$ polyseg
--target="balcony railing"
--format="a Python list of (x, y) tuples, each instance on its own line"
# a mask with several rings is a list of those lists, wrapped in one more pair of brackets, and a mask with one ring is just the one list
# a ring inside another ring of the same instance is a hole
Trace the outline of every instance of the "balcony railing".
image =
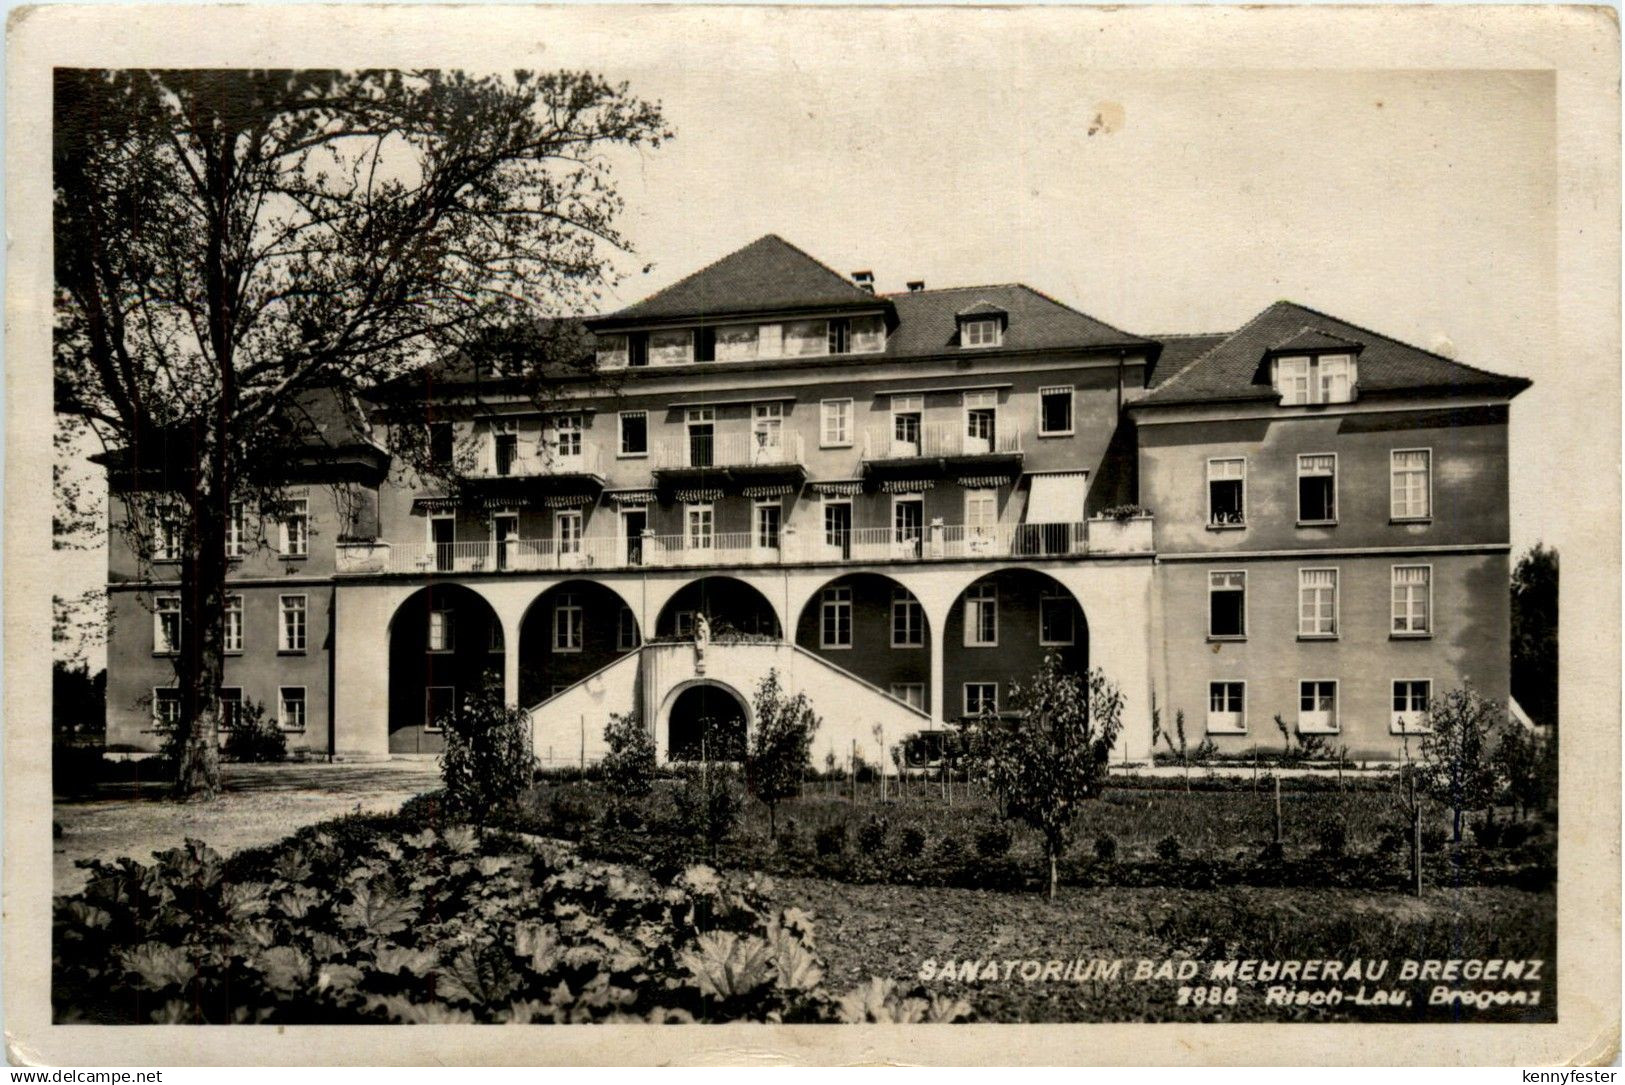
[(443, 573), (544, 572), (648, 568), (757, 566), (785, 563), (856, 564), (1006, 558), (1048, 558), (1151, 553), (1153, 543), (1150, 517), (1125, 520), (1101, 519), (1073, 523), (976, 526), (932, 524), (919, 528), (862, 528), (839, 533), (783, 531), (776, 540), (750, 532), (731, 532), (702, 535), (646, 535), (629, 538), (586, 538), (569, 541), (518, 539), (449, 543), (349, 544), (338, 571), (352, 573)]
[(550, 448), (540, 453), (504, 453), (489, 445), (483, 449), (469, 476), (482, 479), (510, 477), (553, 477), (565, 475), (596, 475), (601, 473), (601, 451), (597, 446), (583, 442), (582, 450), (572, 455), (562, 455)]
[(749, 433), (700, 434), (690, 433), (687, 437), (667, 439), (657, 442), (652, 449), (652, 469), (657, 470), (689, 470), (711, 468), (765, 467), (803, 463), (803, 441), (801, 433), (781, 431), (776, 441), (769, 441), (765, 434)]
[(991, 436), (973, 436), (967, 433), (965, 422), (921, 424), (917, 432), (900, 437), (894, 423), (869, 428), (865, 433), (864, 460), (895, 460), (925, 458), (945, 458), (1019, 454), (1022, 450), (1020, 430), (1013, 426), (997, 428)]

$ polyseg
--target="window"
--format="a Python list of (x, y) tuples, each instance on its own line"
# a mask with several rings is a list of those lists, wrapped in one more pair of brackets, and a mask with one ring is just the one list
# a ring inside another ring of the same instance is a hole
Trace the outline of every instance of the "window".
[(1039, 432), (1041, 436), (1071, 435), (1074, 431), (1073, 411), (1074, 399), (1074, 389), (1069, 386), (1040, 388), (1040, 421)]
[(893, 497), (894, 548), (899, 556), (919, 557), (923, 536), (923, 500), (919, 498)]
[(1335, 637), (1337, 633), (1337, 594), (1338, 574), (1336, 569), (1304, 569), (1299, 571), (1299, 637)]
[(519, 538), (519, 516), (517, 512), (493, 512), (491, 519), (491, 535), (497, 568), (501, 570), (511, 569)]
[(596, 356), (598, 366), (606, 368), (619, 368), (627, 366), (629, 361), (628, 338), (623, 335), (612, 335), (598, 334), (596, 338)]
[(279, 599), (280, 619), (279, 642), (279, 651), (302, 653), (306, 651), (307, 637), (307, 603), (305, 595), (281, 595)]
[(1227, 637), (1240, 638), (1246, 635), (1245, 612), (1245, 596), (1246, 574), (1241, 571), (1218, 571), (1209, 573), (1209, 617), (1208, 636), (1213, 637)]
[(630, 608), (623, 606), (619, 613), (617, 635), (617, 648), (622, 651), (629, 651), (639, 647), (641, 640), (635, 616)]
[(782, 509), (778, 502), (756, 504), (754, 509), (755, 529), (755, 546), (760, 549), (778, 549), (780, 542), (780, 532)]
[(446, 722), (453, 719), (456, 708), (455, 686), (428, 686), (425, 690), (425, 703), (424, 730), (431, 732), (442, 731)]
[(514, 467), (518, 457), (518, 434), (512, 430), (493, 433), (494, 465), (495, 474), (506, 477), (514, 473)]
[(924, 622), (923, 609), (917, 598), (907, 590), (898, 588), (892, 591), (892, 630), (891, 641), (892, 647), (919, 647), (924, 645)]
[(1076, 635), (1075, 624), (1076, 607), (1070, 595), (1062, 590), (1044, 588), (1039, 597), (1039, 641), (1042, 646), (1062, 646), (1074, 644)]
[(584, 636), (584, 613), (578, 596), (567, 593), (560, 596), (553, 610), (553, 651), (561, 653), (574, 653), (582, 651)]
[(1243, 526), (1245, 522), (1245, 458), (1230, 459), (1209, 459), (1208, 464), (1208, 522), (1211, 527)]
[(709, 504), (688, 505), (686, 511), (687, 549), (712, 549), (714, 540), (714, 517), (713, 506)]
[(822, 447), (849, 447), (853, 444), (852, 429), (853, 399), (824, 400), (821, 405), (821, 436), (820, 443)]
[(962, 397), (965, 414), (966, 453), (982, 453), (994, 451), (997, 403), (997, 393), (992, 391), (964, 392)]
[(229, 731), (239, 726), (242, 718), (243, 697), (241, 687), (222, 687), (219, 692), (220, 708), (220, 722), (222, 731)]
[(967, 348), (997, 346), (1001, 339), (1001, 325), (997, 319), (964, 320), (960, 326), (962, 346)]
[(575, 460), (581, 458), (583, 451), (583, 416), (579, 414), (566, 414), (557, 416), (553, 420), (553, 446), (556, 457), (561, 460)]
[(1431, 682), (1427, 680), (1395, 680), (1392, 685), (1392, 707), (1391, 732), (1401, 734), (1424, 732), (1428, 730), (1428, 714), (1431, 695)]
[(179, 561), (181, 557), (183, 531), (182, 510), (179, 502), (172, 499), (162, 499), (155, 503), (152, 510), (153, 528), (153, 561)]
[(305, 557), (308, 553), (309, 520), (308, 499), (298, 498), (287, 501), (287, 510), (281, 521), (280, 551), (283, 557)]
[(852, 317), (849, 325), (848, 338), (848, 348), (851, 353), (876, 353), (885, 350), (885, 328), (883, 316)]
[(224, 651), (230, 653), (234, 652), (239, 653), (243, 651), (243, 631), (244, 604), (242, 595), (227, 595), (225, 601), (222, 646)]
[(836, 549), (843, 559), (850, 556), (850, 547), (852, 528), (852, 507), (850, 501), (837, 501), (826, 499), (823, 504), (825, 546)]
[(921, 453), (921, 421), (923, 410), (923, 395), (896, 395), (891, 397), (891, 406), (893, 421), (892, 456), (915, 456)]
[(292, 731), (303, 731), (306, 727), (306, 694), (305, 687), (279, 687), (279, 707), (278, 722), (282, 729)]
[(429, 652), (449, 652), (455, 650), (455, 631), (454, 612), (448, 608), (429, 611), (426, 647)]
[(640, 457), (648, 454), (648, 436), (647, 413), (643, 411), (628, 411), (619, 413), (619, 455), (623, 457)]
[(436, 515), (430, 517), (427, 524), (433, 552), (436, 571), (447, 572), (452, 570), (455, 563), (455, 517), (451, 515)]
[(973, 550), (985, 550), (986, 545), (991, 542), (998, 524), (997, 491), (992, 489), (967, 489), (964, 494), (965, 537)]
[(892, 683), (889, 688), (889, 693), (893, 698), (919, 710), (924, 711), (924, 692), (925, 688), (923, 683)]
[(852, 588), (839, 586), (824, 589), (821, 599), (821, 626), (820, 647), (825, 648), (850, 648), (852, 644)]
[(1327, 524), (1336, 522), (1336, 454), (1315, 454), (1298, 456), (1298, 522), (1305, 524)]
[(990, 682), (970, 682), (963, 685), (964, 712), (968, 716), (978, 716), (985, 712), (998, 712), (997, 697), (997, 684)]
[(996, 647), (998, 642), (998, 601), (996, 584), (986, 583), (968, 589), (965, 608), (964, 644), (968, 647)]
[(637, 332), (627, 335), (627, 366), (632, 367), (647, 367), (650, 361), (649, 354), (649, 337), (647, 332)]
[(452, 425), (447, 422), (429, 423), (428, 430), (429, 458), (432, 465), (438, 467), (450, 467), (454, 460), (454, 431)]
[(1337, 682), (1325, 680), (1300, 681), (1300, 705), (1297, 730), (1304, 733), (1335, 733), (1338, 729)]
[(226, 534), (225, 549), (228, 558), (241, 558), (245, 552), (247, 535), (245, 514), (243, 501), (231, 501), (229, 508)]
[(1431, 633), (1431, 570), (1430, 566), (1392, 566), (1392, 632), (1396, 635), (1425, 635)]
[(179, 689), (171, 687), (158, 687), (153, 689), (152, 702), (152, 726), (158, 730), (172, 730), (179, 726), (181, 721), (181, 694)]
[(1210, 681), (1207, 730), (1211, 732), (1242, 733), (1246, 731), (1245, 702), (1245, 683), (1238, 681)]
[(182, 640), (181, 596), (159, 596), (154, 600), (153, 654), (174, 654), (180, 651)]
[(693, 360), (693, 335), (691, 331), (685, 330), (652, 331), (648, 336), (648, 356), (650, 364), (657, 365), (687, 364)]
[(1431, 517), (1431, 454), (1428, 449), (1415, 450), (1397, 450), (1391, 453), (1391, 518), (1398, 520), (1422, 520)]
[(555, 512), (555, 536), (558, 555), (572, 555), (582, 553), (583, 513), (577, 510)]
[(688, 439), (687, 458), (687, 467), (708, 467), (713, 465), (714, 445), (714, 427), (715, 413), (713, 408), (691, 408), (686, 413), (686, 426)]
[(677, 637), (689, 637), (693, 634), (696, 618), (696, 612), (689, 610), (677, 611), (673, 618)]
[(759, 353), (760, 333), (758, 325), (730, 325), (717, 328), (714, 334), (714, 356), (716, 361), (745, 361), (757, 358)]
[(782, 459), (784, 406), (782, 402), (754, 403), (752, 423), (753, 445), (756, 462), (778, 462)]
[(503, 653), (505, 649), (505, 638), (500, 619), (491, 621), (488, 628), (487, 651), (493, 653)]
[(1316, 357), (1292, 357), (1275, 359), (1275, 384), (1283, 405), (1302, 405), (1349, 402), (1353, 399), (1355, 380), (1354, 358), (1349, 355), (1328, 355)]
[(820, 320), (787, 322), (783, 326), (783, 353), (785, 357), (814, 356), (828, 354), (829, 346), (828, 322)]

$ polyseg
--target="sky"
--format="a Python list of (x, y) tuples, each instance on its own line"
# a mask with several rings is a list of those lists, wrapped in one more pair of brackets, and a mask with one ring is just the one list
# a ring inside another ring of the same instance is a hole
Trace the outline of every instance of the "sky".
[[(1031, 37), (990, 40), (980, 52), (950, 41), (937, 56), (923, 46), (902, 57), (886, 36), (852, 33), (838, 52), (786, 53), (783, 35), (739, 40), (732, 64), (699, 63), (678, 40), (664, 56), (641, 49), (635, 63), (603, 65), (604, 73), (661, 102), (677, 137), (657, 150), (619, 154), (616, 177), (628, 205), (620, 227), (637, 249), (614, 299), (631, 303), (766, 233), (778, 233), (842, 273), (872, 269), (883, 292), (920, 278), (932, 287), (1021, 281), (1127, 331), (1143, 334), (1231, 331), (1274, 300), (1286, 298), (1481, 367), (1535, 379), (1512, 411), (1512, 541), (1516, 552), (1538, 540), (1563, 545), (1548, 479), (1560, 466), (1558, 444), (1537, 438), (1537, 423), (1569, 409), (1585, 382), (1555, 380), (1556, 186), (1555, 79), (1541, 71), (1095, 70)], [(96, 584), (105, 574), (105, 556), (92, 551), (61, 557), (59, 592)]]

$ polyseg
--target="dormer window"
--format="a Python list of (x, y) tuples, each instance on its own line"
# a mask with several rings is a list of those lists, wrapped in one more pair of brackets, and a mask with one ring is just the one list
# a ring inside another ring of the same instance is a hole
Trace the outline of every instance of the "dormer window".
[(599, 335), (596, 340), (597, 344), (596, 354), (598, 366), (602, 368), (625, 368), (628, 364), (628, 338), (623, 335)]
[(1302, 357), (1281, 357), (1274, 360), (1274, 385), (1281, 398), (1281, 405), (1306, 405), (1352, 402), (1356, 379), (1355, 361), (1352, 355), (1339, 354)]
[(999, 346), (1002, 338), (1001, 322), (995, 318), (965, 320), (961, 325), (961, 345), (967, 348)]
[(648, 358), (652, 365), (668, 365), (687, 364), (694, 359), (694, 336), (690, 329), (677, 330), (653, 331), (649, 333), (648, 346)]

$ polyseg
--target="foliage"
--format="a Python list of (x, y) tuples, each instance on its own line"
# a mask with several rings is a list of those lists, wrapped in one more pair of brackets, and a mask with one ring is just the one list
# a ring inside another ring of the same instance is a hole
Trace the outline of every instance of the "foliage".
[(842, 821), (823, 825), (814, 834), (815, 853), (820, 857), (829, 857), (841, 855), (847, 850), (849, 838), (846, 823)]
[(276, 720), (268, 717), (263, 703), (245, 699), (241, 705), (237, 722), (227, 733), (224, 753), (228, 760), (240, 762), (279, 762), (285, 759), (287, 754), (286, 736)]
[(1317, 842), (1317, 854), (1331, 858), (1341, 857), (1346, 853), (1348, 834), (1344, 820), (1333, 813), (1325, 817), (1316, 828)]
[(464, 827), (419, 830), (359, 818), (305, 832), (245, 860), (227, 863), (197, 840), (157, 856), (155, 864), (87, 862), (91, 877), (84, 894), (59, 900), (55, 909), (53, 995), (55, 1020), (104, 1023), (539, 1023), (723, 1021), (953, 1020), (967, 1016), (964, 1004), (935, 1004), (925, 992), (866, 984), (845, 993), (829, 991), (806, 913), (771, 908), (761, 880), (731, 881), (700, 865), (684, 870), (666, 887), (627, 869), (527, 851), (509, 839)]
[(924, 854), (926, 847), (927, 837), (924, 831), (916, 826), (908, 826), (900, 833), (898, 848), (900, 855), (907, 859), (916, 859)]
[(977, 834), (975, 842), (977, 855), (985, 859), (999, 859), (1007, 855), (1013, 842), (1012, 835), (1007, 825), (1001, 823), (984, 829)]
[(1490, 745), (1491, 730), (1504, 721), (1504, 713), (1469, 687), (1451, 690), (1430, 702), (1427, 719), (1428, 731), (1421, 740), (1421, 761), (1417, 773), (1417, 782), (1422, 791), (1453, 811), (1453, 840), (1460, 841), (1464, 812), (1483, 809), (1494, 800), (1498, 784)]
[(1117, 857), (1119, 845), (1117, 838), (1109, 833), (1102, 833), (1096, 837), (1093, 843), (1093, 854), (1100, 863), (1112, 863)]
[(105, 735), (106, 673), (105, 667), (92, 675), (84, 662), (68, 663), (58, 660), (53, 662), (52, 677), (52, 735), (59, 740), (98, 740)]
[(651, 792), (658, 769), (657, 749), (653, 734), (644, 724), (636, 711), (626, 714), (612, 713), (603, 731), (607, 752), (598, 766), (615, 803), (621, 805), (644, 798)]
[(1120, 523), (1126, 522), (1136, 518), (1152, 516), (1150, 508), (1135, 504), (1124, 504), (1103, 509), (1099, 515), (1101, 518), (1112, 519)]
[(749, 738), (745, 761), (745, 779), (750, 792), (769, 808), (770, 831), (775, 822), (778, 803), (799, 793), (811, 761), (812, 736), (821, 723), (804, 691), (788, 696), (782, 686), (777, 669), (771, 669), (760, 681), (754, 695), (754, 729)]
[(729, 762), (713, 761), (685, 767), (675, 797), (678, 824), (690, 839), (703, 843), (714, 861), (722, 844), (733, 834), (738, 824), (744, 801), (736, 767)]
[(1511, 588), (1511, 693), (1536, 723), (1552, 729), (1558, 725), (1559, 650), (1558, 646), (1559, 560), (1557, 551), (1538, 543), (1519, 559), (1512, 573)]
[(470, 694), (456, 710), (448, 713), (438, 721), (444, 730), (444, 747), (440, 760), (445, 805), (454, 814), (479, 822), (500, 815), (530, 787), (534, 769), (531, 725), (525, 711), (504, 704), (500, 689), (488, 685)]
[(889, 821), (884, 815), (872, 814), (858, 830), (857, 845), (862, 854), (873, 857), (881, 855), (885, 851), (889, 829)]
[[(89, 426), (98, 444), (119, 453), (115, 481), (134, 496), (114, 518), (140, 560), (151, 561), (155, 515), (172, 522), (181, 553), (182, 646), (177, 661), (186, 735), (176, 774), (181, 795), (211, 796), (219, 787), (215, 742), (223, 661), (225, 536), (234, 501), (273, 514), (285, 506), (284, 467), (307, 441), (322, 439), (304, 406), (326, 389), (386, 385), (433, 358), (477, 354), (541, 390), (552, 382), (543, 369), (585, 356), (579, 342), (544, 342), (529, 334), (538, 313), (593, 309), (627, 244), (614, 225), (622, 209), (608, 150), (658, 145), (669, 133), (659, 108), (588, 72), (481, 76), (433, 71), (56, 69), (54, 88), (55, 409)], [(410, 439), (391, 450), (427, 470), (434, 466)], [(420, 410), (413, 424), (389, 427), (389, 440), (423, 433)], [(522, 371), (505, 339), (526, 338)]]
[(1156, 846), (1156, 856), (1165, 862), (1176, 862), (1182, 857), (1183, 849), (1178, 837), (1170, 835), (1159, 840)]
[(1517, 810), (1526, 817), (1531, 812), (1545, 810), (1555, 799), (1555, 774), (1550, 754), (1555, 746), (1555, 738), (1534, 735), (1521, 726), (1509, 726), (1496, 747), (1493, 757), (1496, 771), (1507, 788), (1508, 796)]
[(1065, 848), (1081, 802), (1100, 796), (1112, 748), (1122, 724), (1123, 697), (1099, 669), (1090, 670), (1085, 681), (1062, 665), (1052, 652), (1031, 682), (1015, 684), (1009, 700), (1015, 716), (1010, 721), (989, 710), (968, 725), (968, 759), (974, 774), (984, 782), (1008, 816), (1024, 822), (1043, 834), (1050, 868), (1050, 895), (1058, 883), (1056, 865)]

